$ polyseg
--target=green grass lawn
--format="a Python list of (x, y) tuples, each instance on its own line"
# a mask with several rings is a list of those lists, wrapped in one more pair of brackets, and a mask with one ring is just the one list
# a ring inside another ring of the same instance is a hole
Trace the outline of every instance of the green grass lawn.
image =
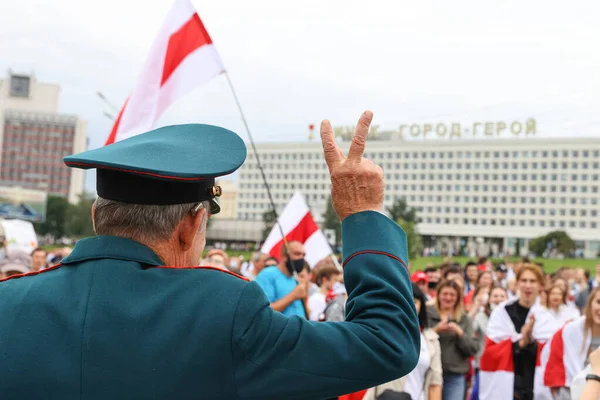
[[(594, 275), (596, 264), (600, 264), (600, 259), (593, 260), (583, 259), (566, 259), (562, 260), (556, 259), (540, 259), (542, 258), (533, 260), (536, 262), (543, 264), (545, 273), (552, 273), (563, 266), (575, 268), (580, 267), (587, 269)], [(433, 264), (434, 266), (438, 266), (445, 262), (445, 257), (421, 257), (410, 261), (411, 271), (420, 270), (424, 269), (429, 264)], [(243, 255), (245, 262), (251, 258), (252, 252), (242, 251), (228, 251), (229, 257)], [(450, 259), (454, 262), (458, 262), (464, 266), (468, 261), (474, 260), (473, 258), (465, 257), (453, 257)], [(61, 246), (41, 246), (50, 251)], [(513, 261), (518, 262), (519, 258), (514, 258)], [(503, 260), (492, 260), (495, 262)]]
[[(546, 273), (552, 273), (561, 267), (584, 268), (588, 270), (593, 274), (595, 274), (595, 266), (600, 263), (600, 260), (574, 259), (566, 259), (562, 260), (558, 259), (543, 259), (539, 258), (532, 261), (542, 264)], [(430, 263), (438, 266), (444, 262), (445, 257), (422, 257), (411, 261), (411, 270), (422, 270)], [(474, 259), (466, 257), (453, 257), (451, 261), (460, 263), (463, 265), (467, 262)], [(519, 258), (514, 258), (513, 261), (518, 262)], [(495, 262), (503, 260), (492, 260)]]
[[(595, 273), (595, 266), (600, 263), (600, 259), (593, 260), (581, 259), (566, 259), (562, 260), (558, 259), (540, 259), (534, 259), (535, 262), (543, 264), (545, 272), (552, 273), (563, 266), (575, 268), (580, 267), (587, 269), (594, 275)], [(411, 271), (424, 269), (428, 264), (432, 264), (438, 266), (444, 263), (445, 257), (421, 257), (410, 261)], [(252, 252), (236, 251), (230, 251), (227, 253), (231, 256), (243, 255), (245, 260), (249, 260), (251, 256)], [(475, 259), (467, 257), (454, 257), (450, 259), (454, 262), (459, 262), (464, 266), (467, 262)], [(519, 258), (514, 258), (513, 261), (518, 262)], [(504, 260), (497, 259), (499, 260), (492, 260), (495, 262)]]

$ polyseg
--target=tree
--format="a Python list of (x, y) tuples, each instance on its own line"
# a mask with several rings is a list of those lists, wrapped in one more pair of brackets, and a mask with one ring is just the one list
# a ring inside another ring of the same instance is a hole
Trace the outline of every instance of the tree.
[(35, 229), (38, 234), (43, 236), (46, 235), (50, 235), (55, 240), (65, 236), (66, 230), (66, 222), (69, 208), (69, 204), (66, 198), (57, 196), (48, 196), (45, 222), (34, 224)]
[(88, 194), (84, 194), (80, 196), (79, 202), (75, 205), (69, 205), (69, 209), (67, 218), (66, 227), (67, 234), (71, 237), (76, 238), (81, 238), (95, 235), (93, 228), (92, 216), (91, 215), (92, 206), (94, 202), (94, 198)]
[(405, 231), (407, 237), (408, 253), (409, 260), (413, 260), (421, 255), (423, 250), (423, 241), (416, 229), (416, 224), (413, 222), (409, 222), (402, 219), (397, 219), (396, 221), (399, 226)]
[(276, 214), (271, 208), (269, 209), (263, 213), (263, 218), (264, 227), (262, 235), (262, 240), (264, 241), (267, 237), (271, 231), (277, 220), (276, 215)]
[(323, 215), (323, 227), (326, 229), (330, 229), (335, 231), (336, 238), (336, 242), (340, 243), (341, 239), (341, 222), (333, 206), (331, 196), (331, 194), (328, 199), (327, 206), (326, 210)]
[(553, 231), (544, 236), (531, 240), (529, 244), (529, 250), (537, 255), (543, 255), (549, 249), (555, 250), (565, 255), (569, 255), (576, 247), (575, 242), (563, 231)]
[(417, 222), (416, 210), (413, 208), (409, 208), (405, 199), (403, 198), (397, 198), (394, 202), (392, 206), (386, 209), (389, 214), (391, 219), (395, 221), (399, 219), (409, 222), (413, 223)]

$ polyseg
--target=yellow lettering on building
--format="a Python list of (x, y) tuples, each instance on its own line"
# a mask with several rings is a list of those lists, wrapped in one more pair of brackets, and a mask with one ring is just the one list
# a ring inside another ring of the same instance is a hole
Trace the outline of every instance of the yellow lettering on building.
[(493, 136), (493, 125), (495, 125), (491, 122), (486, 122), (484, 126), (484, 134), (487, 136)]
[(516, 135), (518, 135), (520, 134), (522, 130), (522, 126), (521, 122), (517, 121), (515, 121), (511, 124), (510, 128), (511, 132)]
[(372, 125), (369, 130), (369, 136), (371, 137), (376, 136), (379, 132), (379, 125)]
[(417, 124), (412, 124), (410, 128), (410, 134), (413, 136), (419, 136), (420, 132), (420, 126)]
[(496, 127), (496, 134), (499, 136), (506, 128), (506, 123), (502, 122), (497, 122)]
[(461, 128), (460, 123), (452, 123), (451, 125), (450, 138), (456, 137), (461, 138)]
[(526, 135), (533, 134), (531, 135), (535, 135), (536, 131), (536, 121), (532, 118), (531, 118), (526, 121)]
[(436, 126), (436, 134), (441, 137), (445, 136), (447, 132), (447, 128), (445, 124), (444, 124), (441, 123)]
[(430, 124), (425, 124), (423, 127), (423, 136), (426, 137), (428, 133), (430, 133), (432, 130), (432, 125)]

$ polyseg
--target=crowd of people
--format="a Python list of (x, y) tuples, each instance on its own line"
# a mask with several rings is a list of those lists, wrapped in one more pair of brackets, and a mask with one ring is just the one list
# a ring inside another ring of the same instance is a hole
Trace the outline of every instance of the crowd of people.
[(7, 246), (3, 245), (0, 251), (0, 279), (6, 278), (15, 275), (41, 271), (52, 266), (60, 263), (62, 259), (66, 257), (71, 253), (72, 249), (68, 247), (57, 248), (51, 251), (45, 249), (40, 247), (34, 249), (30, 252), (7, 250)]
[[(349, 394), (346, 399), (378, 399), (393, 398), (442, 400), (487, 399), (570, 399), (570, 386), (577, 375), (582, 373), (589, 362), (589, 354), (600, 346), (600, 264), (593, 279), (584, 268), (561, 268), (551, 274), (544, 272), (543, 265), (535, 264), (526, 259), (516, 263), (506, 262), (496, 264), (485, 258), (463, 265), (449, 261), (439, 266), (432, 265), (411, 274), (414, 300), (422, 332), (419, 364), (410, 374), (398, 380), (358, 393)], [(315, 321), (340, 321), (344, 319), (344, 305), (346, 298), (342, 273), (333, 260), (327, 257), (312, 268), (304, 261), (304, 246), (298, 242), (291, 242), (279, 259), (256, 252), (248, 262), (231, 260), (223, 250), (210, 250), (204, 260), (207, 265), (230, 269), (260, 283), (273, 309), (290, 316), (295, 315)]]
[[(371, 399), (402, 398), (416, 400), (513, 399), (571, 399), (571, 388), (584, 372), (590, 372), (589, 357), (600, 345), (600, 263), (593, 279), (583, 268), (562, 268), (551, 274), (545, 273), (542, 265), (534, 264), (525, 259), (517, 263), (508, 262), (495, 264), (485, 258), (463, 265), (450, 262), (416, 271), (411, 274), (414, 301), (421, 329), (421, 351), (418, 365), (410, 374), (400, 379), (361, 392), (347, 395), (347, 399)], [(343, 274), (332, 258), (326, 258), (312, 267), (306, 262), (304, 246), (298, 242), (290, 242), (279, 259), (257, 252), (247, 262), (241, 257), (230, 257), (223, 249), (213, 248), (206, 253), (201, 264), (238, 273), (260, 284), (273, 309), (289, 316), (295, 315), (314, 321), (344, 321), (346, 294)], [(0, 259), (0, 275), (7, 277), (14, 274), (42, 270), (68, 255), (67, 249), (58, 249), (50, 254), (38, 247), (30, 254), (4, 254)], [(513, 395), (505, 394), (510, 386)], [(394, 394), (406, 397), (386, 397)]]

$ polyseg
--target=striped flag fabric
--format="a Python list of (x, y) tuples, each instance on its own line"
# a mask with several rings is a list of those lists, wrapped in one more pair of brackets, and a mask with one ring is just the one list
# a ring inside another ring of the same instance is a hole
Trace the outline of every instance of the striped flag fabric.
[(127, 138), (153, 129), (157, 120), (168, 107), (181, 97), (225, 71), (223, 64), (209, 35), (190, 0), (176, 0), (165, 20), (153, 44), (134, 89), (121, 109), (105, 144), (108, 145)]
[[(300, 192), (296, 192), (292, 197), (280, 216), (278, 220), (285, 235), (287, 242), (294, 241), (298, 241), (304, 244), (306, 253), (305, 260), (313, 267), (321, 260), (332, 254), (331, 248), (325, 236), (314, 220), (307, 204), (304, 198)], [(281, 251), (284, 243), (279, 227), (276, 223), (261, 248), (261, 252), (268, 254), (280, 260)]]
[[(505, 307), (519, 299), (514, 299), (497, 306), (492, 313), (488, 325), (484, 350), (480, 363), (480, 373), (479, 398), (483, 400), (504, 400), (513, 398), (514, 376), (514, 364), (512, 352), (512, 345), (521, 339), (521, 334), (517, 332), (513, 323)], [(532, 336), (538, 343), (538, 349), (534, 387), (534, 391), (540, 393), (546, 391), (542, 382), (542, 375), (538, 370), (540, 366), (540, 356), (545, 344), (558, 329), (558, 324), (554, 317), (540, 305), (536, 304), (531, 308), (527, 318), (533, 313), (535, 320)]]
[(544, 375), (544, 384), (550, 388), (570, 387), (574, 377), (584, 369), (586, 360), (591, 342), (591, 331), (585, 338), (584, 331), (586, 317), (581, 317), (566, 324), (557, 332), (553, 336), (549, 344), (549, 353)]

